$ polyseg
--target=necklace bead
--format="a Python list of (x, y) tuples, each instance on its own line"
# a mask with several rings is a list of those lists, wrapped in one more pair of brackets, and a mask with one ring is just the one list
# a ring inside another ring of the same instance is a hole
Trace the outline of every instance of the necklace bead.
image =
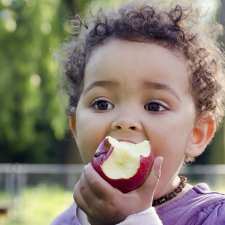
[(171, 192), (159, 198), (154, 200), (153, 203), (153, 205), (154, 207), (162, 204), (174, 198), (181, 192), (182, 192), (182, 191), (185, 186), (187, 182), (187, 177), (183, 176), (179, 176), (180, 178), (180, 182), (177, 188), (176, 188)]

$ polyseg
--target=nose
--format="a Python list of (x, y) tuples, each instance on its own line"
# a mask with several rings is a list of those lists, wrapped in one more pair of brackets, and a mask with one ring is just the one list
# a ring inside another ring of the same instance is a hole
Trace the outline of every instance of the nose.
[(134, 119), (130, 119), (126, 118), (128, 119), (122, 119), (116, 120), (112, 122), (112, 130), (125, 130), (129, 131), (133, 130), (134, 131), (138, 131), (142, 129), (141, 123), (138, 121), (132, 120)]

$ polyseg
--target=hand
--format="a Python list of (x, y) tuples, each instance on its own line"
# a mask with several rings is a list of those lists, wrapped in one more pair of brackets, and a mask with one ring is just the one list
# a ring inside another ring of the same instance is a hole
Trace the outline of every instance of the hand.
[(78, 206), (87, 214), (89, 221), (92, 225), (114, 225), (124, 220), (127, 216), (144, 210), (152, 206), (153, 196), (161, 174), (161, 169), (163, 158), (158, 156), (154, 161), (152, 170), (150, 174), (143, 185), (139, 188), (126, 194), (121, 192), (113, 187), (102, 178), (100, 176), (93, 168), (91, 164), (88, 164), (84, 169), (80, 179), (76, 184), (74, 194), (74, 199)]

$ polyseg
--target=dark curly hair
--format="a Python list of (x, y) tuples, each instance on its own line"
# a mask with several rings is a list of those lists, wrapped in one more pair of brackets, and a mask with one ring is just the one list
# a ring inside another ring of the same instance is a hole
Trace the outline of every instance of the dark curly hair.
[(64, 66), (67, 88), (69, 96), (69, 113), (73, 113), (76, 109), (83, 86), (85, 67), (93, 50), (107, 41), (112, 38), (146, 42), (153, 42), (171, 49), (180, 51), (186, 58), (189, 66), (190, 76), (190, 88), (196, 107), (196, 111), (200, 114), (206, 112), (210, 112), (214, 114), (217, 124), (222, 120), (224, 113), (224, 80), (223, 76), (224, 58), (221, 50), (217, 47), (215, 35), (216, 29), (211, 33), (204, 30), (199, 26), (198, 22), (193, 22), (193, 18), (197, 18), (197, 14), (193, 15), (195, 10), (180, 5), (176, 5), (168, 10), (164, 9), (144, 3), (137, 5), (133, 3), (122, 7), (115, 12), (111, 11), (103, 12), (103, 10), (98, 11), (95, 16), (91, 15), (88, 21), (82, 20), (77, 15), (73, 21), (74, 33), (66, 48), (66, 52)]

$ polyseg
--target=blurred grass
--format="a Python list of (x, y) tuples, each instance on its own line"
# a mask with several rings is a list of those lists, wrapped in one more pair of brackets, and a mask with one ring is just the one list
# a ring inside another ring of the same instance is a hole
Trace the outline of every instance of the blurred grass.
[[(67, 191), (57, 186), (53, 186), (39, 185), (40, 186), (25, 189), (21, 194), (20, 198), (17, 200), (17, 204), (9, 209), (8, 215), (4, 216), (0, 216), (0, 225), (49, 225), (56, 216), (68, 207), (70, 206), (73, 200), (71, 191)], [(0, 194), (0, 202), (5, 202), (6, 198), (4, 194)]]
[[(0, 216), (0, 225), (49, 225), (55, 217), (63, 211), (70, 206), (73, 201), (72, 196), (72, 192), (64, 189), (58, 186), (48, 186), (43, 184), (31, 188), (27, 188), (21, 193), (20, 197), (16, 202), (17, 204), (13, 207), (11, 207), (7, 216)], [(5, 205), (10, 201), (9, 195), (0, 192), (0, 206)], [(212, 190), (222, 192), (220, 193), (225, 193), (225, 188), (224, 181), (220, 180), (221, 182), (217, 183), (217, 185), (212, 188)]]

